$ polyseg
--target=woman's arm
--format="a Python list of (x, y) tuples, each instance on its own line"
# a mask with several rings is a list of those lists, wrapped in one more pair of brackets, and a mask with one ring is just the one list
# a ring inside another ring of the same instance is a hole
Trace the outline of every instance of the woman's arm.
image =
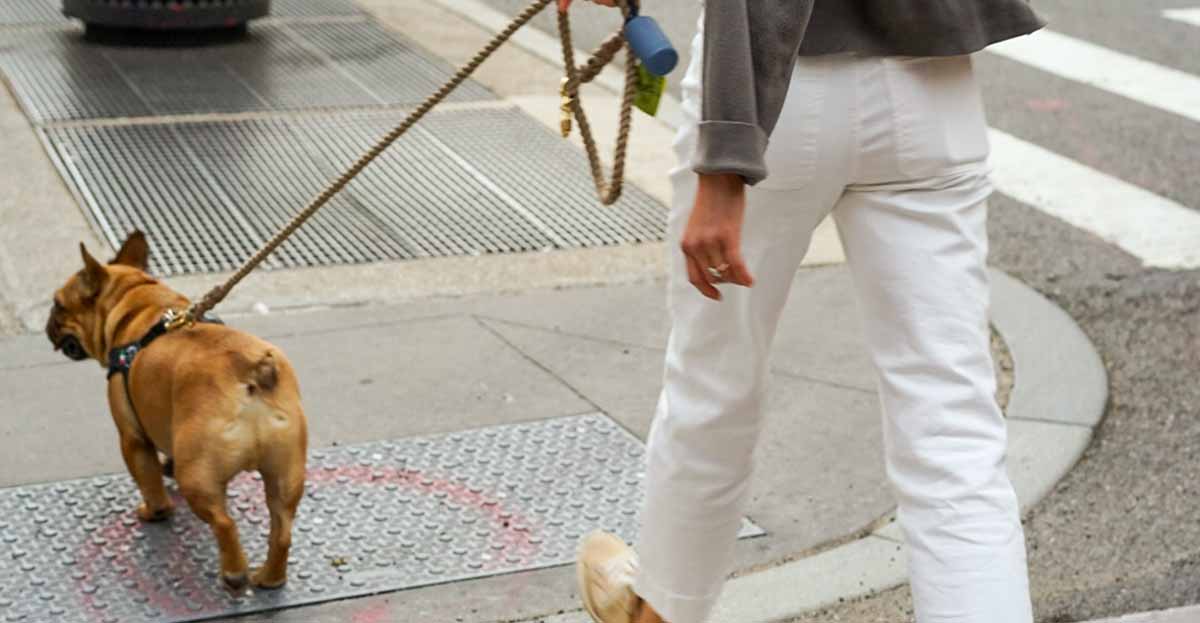
[(702, 118), (694, 169), (698, 173), (736, 173), (751, 185), (765, 178), (767, 173), (763, 158), (769, 136), (779, 118), (790, 81), (795, 60), (812, 12), (813, 0), (707, 0), (705, 9), (703, 77), (702, 82)]

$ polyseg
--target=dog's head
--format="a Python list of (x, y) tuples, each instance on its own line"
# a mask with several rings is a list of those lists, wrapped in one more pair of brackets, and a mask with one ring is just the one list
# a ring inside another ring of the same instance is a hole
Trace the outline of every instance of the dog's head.
[(107, 266), (98, 262), (81, 242), (80, 250), (84, 266), (56, 291), (45, 331), (54, 348), (73, 360), (79, 361), (92, 357), (104, 362), (106, 355), (103, 351), (103, 336), (105, 317), (116, 302), (110, 299), (123, 288), (113, 288), (116, 283), (134, 278), (144, 279), (149, 257), (149, 246), (141, 231), (134, 231), (126, 240), (115, 258)]

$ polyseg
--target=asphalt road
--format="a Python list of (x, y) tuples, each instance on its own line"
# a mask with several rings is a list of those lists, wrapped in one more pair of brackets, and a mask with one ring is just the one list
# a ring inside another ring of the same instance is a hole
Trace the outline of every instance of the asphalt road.
[[(993, 264), (1025, 281), (1063, 307), (1093, 340), (1109, 368), (1111, 397), (1105, 421), (1081, 463), (1026, 519), (1037, 619), (1043, 622), (1069, 622), (1200, 602), (1200, 523), (1195, 519), (1200, 472), (1200, 271), (1194, 267), (1154, 268), (1087, 228), (1070, 225), (1037, 206), (997, 193), (990, 219)], [(1146, 70), (1120, 76), (1119, 62), (1071, 65), (1072, 57), (1062, 57), (1066, 72), (1052, 72), (987, 52), (976, 57), (992, 127), (1084, 166), (1100, 185), (1114, 180), (1143, 189), (1176, 207), (1186, 220), (1200, 211), (1200, 103), (1193, 114), (1173, 112), (1169, 103), (1195, 91), (1200, 82), (1200, 36), (1199, 11), (1169, 20), (1163, 10), (1187, 8), (1187, 0), (1033, 0), (1054, 31), (1121, 57), (1153, 64)], [(892, 622), (912, 619), (907, 592), (903, 589), (811, 616), (804, 621)], [(686, 51), (700, 6), (693, 0), (657, 0), (647, 3), (646, 12), (657, 17), (681, 51)], [(610, 10), (580, 5), (573, 23), (578, 47), (590, 47), (618, 25)], [(1104, 205), (1095, 210), (1126, 213), (1130, 227), (1154, 228), (1134, 205)], [(1109, 78), (1124, 80), (1135, 90), (1152, 83), (1160, 90), (1140, 99), (1123, 92)], [(488, 0), (501, 11), (515, 11), (523, 0)], [(1200, 247), (1200, 234), (1182, 244)], [(1085, 78), (1090, 73), (1104, 76), (1099, 82)], [(1120, 233), (1120, 222), (1106, 233)], [(1044, 184), (1056, 185), (1052, 173)]]

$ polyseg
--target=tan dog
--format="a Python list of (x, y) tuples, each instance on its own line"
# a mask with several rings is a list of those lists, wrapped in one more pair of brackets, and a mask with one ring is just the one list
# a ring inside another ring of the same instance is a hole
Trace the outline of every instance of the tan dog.
[(118, 348), (144, 340), (169, 309), (185, 309), (189, 301), (145, 273), (150, 252), (142, 232), (133, 232), (107, 267), (96, 261), (81, 244), (84, 268), (56, 292), (46, 332), (56, 349), (75, 360), (94, 358), (106, 366), (127, 354), (128, 371), (109, 369), (108, 398), (124, 460), (144, 499), (136, 513), (145, 521), (163, 520), (174, 509), (163, 484), (163, 468), (156, 450), (168, 456), (180, 489), (192, 511), (210, 526), (219, 545), (221, 576), (229, 587), (240, 590), (247, 582), (247, 560), (226, 505), (226, 485), (238, 472), (256, 470), (261, 473), (271, 520), (267, 562), (248, 578), (257, 587), (272, 588), (284, 585), (294, 515), (304, 491), (307, 435), (296, 375), (281, 351), (263, 340), (218, 324), (201, 324), (163, 334), (135, 353)]

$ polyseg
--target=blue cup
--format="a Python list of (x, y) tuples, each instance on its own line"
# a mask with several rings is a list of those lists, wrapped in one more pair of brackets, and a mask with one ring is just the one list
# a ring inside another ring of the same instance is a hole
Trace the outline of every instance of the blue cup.
[(624, 27), (624, 35), (634, 52), (648, 71), (659, 76), (665, 76), (673, 70), (678, 62), (678, 53), (654, 19), (646, 16), (634, 16), (627, 21)]

